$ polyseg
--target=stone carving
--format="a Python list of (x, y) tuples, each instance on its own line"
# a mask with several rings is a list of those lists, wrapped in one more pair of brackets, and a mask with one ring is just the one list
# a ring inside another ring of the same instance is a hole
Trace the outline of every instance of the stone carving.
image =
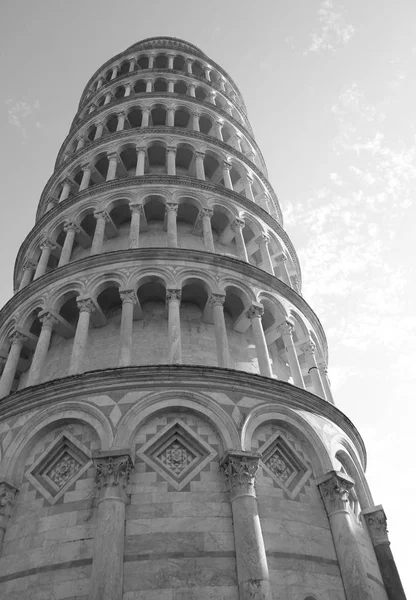
[(234, 454), (228, 453), (221, 462), (221, 467), (224, 472), (227, 484), (229, 484), (231, 500), (242, 495), (250, 495), (255, 496), (255, 478), (259, 468), (259, 456), (256, 454)]
[(100, 220), (101, 219), (105, 221), (103, 222), (109, 222), (110, 220), (111, 219), (109, 214), (104, 210), (98, 210), (94, 212), (94, 216), (96, 220)]
[(123, 455), (119, 456), (111, 456), (95, 458), (94, 461), (96, 472), (95, 479), (100, 488), (112, 486), (119, 486), (124, 489), (127, 486), (133, 467), (132, 461), (129, 455)]
[(182, 445), (178, 439), (176, 439), (158, 455), (158, 459), (165, 465), (167, 469), (171, 471), (174, 476), (180, 476), (183, 472), (196, 457), (189, 449)]
[(389, 543), (388, 535), (387, 522), (387, 518), (382, 507), (377, 507), (370, 509), (365, 509), (363, 512), (364, 516), (370, 535), (372, 542), (374, 546), (383, 543)]
[(180, 302), (181, 300), (181, 290), (179, 289), (167, 289), (166, 292), (166, 299), (168, 303), (172, 301), (173, 302), (175, 301)]
[(225, 295), (217, 294), (212, 294), (209, 299), (209, 304), (212, 308), (215, 306), (223, 306), (225, 301)]
[(267, 460), (266, 464), (272, 472), (276, 474), (283, 482), (287, 481), (293, 471), (293, 466), (291, 469), (289, 466), (284, 460), (281, 455), (276, 452)]
[(0, 482), (0, 516), (5, 517), (9, 516), (12, 507), (14, 503), (17, 491), (17, 488), (5, 482)]
[(47, 473), (49, 477), (57, 486), (60, 490), (81, 468), (83, 465), (67, 452), (53, 465), (53, 466), (48, 473)]
[(39, 319), (42, 324), (42, 328), (52, 328), (58, 323), (58, 319), (55, 316), (48, 312), (45, 312), (39, 315)]
[(350, 492), (353, 486), (353, 482), (335, 472), (334, 471), (332, 476), (324, 481), (318, 486), (328, 514), (337, 511), (349, 509), (349, 500)]
[(246, 314), (247, 318), (252, 319), (256, 317), (257, 317), (261, 318), (264, 313), (264, 309), (262, 305), (255, 305), (253, 304), (249, 309)]
[(133, 303), (131, 304), (136, 304), (137, 302), (137, 297), (135, 291), (132, 289), (128, 290), (120, 290), (119, 293), (122, 303), (129, 302)]
[(87, 312), (91, 313), (95, 311), (96, 310), (96, 306), (91, 298), (80, 298), (82, 299), (77, 299), (77, 305), (79, 309), (80, 312)]

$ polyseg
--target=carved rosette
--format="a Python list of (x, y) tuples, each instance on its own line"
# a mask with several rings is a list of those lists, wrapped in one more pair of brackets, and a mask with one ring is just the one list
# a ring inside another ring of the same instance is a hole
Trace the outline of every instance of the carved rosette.
[(363, 512), (364, 516), (369, 532), (373, 545), (374, 546), (385, 543), (389, 543), (387, 524), (387, 518), (385, 512), (381, 506), (370, 509), (365, 509)]
[(15, 501), (18, 489), (4, 481), (0, 483), (0, 529), (5, 529), (7, 525), (7, 522), (11, 514)]
[(328, 515), (340, 511), (349, 511), (349, 495), (354, 483), (349, 477), (335, 471), (332, 471), (330, 475), (325, 477), (318, 486)]
[(130, 454), (125, 453), (114, 455), (101, 455), (93, 458), (93, 462), (95, 467), (95, 479), (100, 495), (101, 499), (107, 496), (125, 498), (126, 490), (133, 467), (133, 463)]
[(255, 497), (255, 480), (259, 467), (260, 454), (252, 453), (234, 452), (236, 453), (227, 452), (221, 462), (220, 466), (223, 471), (230, 490), (230, 498), (233, 500), (241, 496), (251, 496)]

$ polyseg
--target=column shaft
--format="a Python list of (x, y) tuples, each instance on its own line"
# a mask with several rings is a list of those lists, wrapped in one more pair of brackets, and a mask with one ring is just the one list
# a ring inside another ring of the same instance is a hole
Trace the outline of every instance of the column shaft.
[(232, 183), (230, 174), (231, 166), (229, 163), (223, 163), (223, 172), (224, 186), (228, 189), (233, 190), (233, 185)]
[(108, 156), (109, 162), (107, 174), (106, 181), (110, 181), (115, 179), (116, 175), (118, 160), (118, 158), (116, 154), (111, 154), (109, 155)]
[(169, 360), (170, 364), (182, 364), (181, 336), (180, 315), (180, 310), (181, 290), (173, 289), (168, 289), (166, 296), (168, 304), (168, 329), (169, 351)]
[(178, 205), (176, 204), (166, 203), (167, 219), (167, 235), (168, 247), (177, 248), (177, 217)]
[(144, 175), (145, 163), (146, 152), (146, 148), (138, 147), (136, 150), (137, 154), (136, 175), (137, 176), (142, 176)]
[(167, 150), (167, 169), (168, 175), (176, 175), (176, 166), (175, 162), (176, 158), (176, 148), (174, 147), (168, 147)]
[(270, 240), (267, 235), (262, 235), (259, 241), (259, 245), (263, 264), (263, 268), (271, 274), (274, 275), (274, 271), (272, 262), (269, 250), (269, 244)]
[(69, 375), (72, 375), (80, 373), (84, 371), (84, 358), (87, 345), (91, 313), (97, 309), (90, 298), (81, 298), (76, 301), (79, 309), (79, 314), (76, 331), (73, 343), (72, 351), (69, 370)]
[(202, 209), (202, 218), (201, 216), (204, 245), (204, 249), (208, 252), (214, 253), (215, 251), (214, 243), (211, 224), (212, 210), (206, 209)]
[(248, 259), (247, 251), (243, 235), (242, 230), (245, 225), (244, 221), (240, 219), (236, 219), (232, 225), (232, 228), (235, 234), (236, 245), (238, 257), (245, 262), (249, 262)]
[(302, 350), (304, 351), (309, 369), (308, 372), (310, 375), (312, 383), (314, 393), (324, 399), (325, 399), (325, 394), (318, 367), (316, 362), (315, 355), (315, 345), (311, 339), (307, 343), (302, 346)]
[(212, 306), (214, 326), (216, 341), (217, 355), (218, 367), (230, 368), (229, 348), (225, 322), (223, 304), (224, 304), (225, 296), (214, 294), (210, 297), (210, 302)]
[(35, 274), (33, 279), (35, 280), (40, 277), (46, 273), (47, 267), (52, 249), (55, 247), (50, 241), (46, 240), (41, 246), (41, 255), (36, 269)]
[(54, 324), (56, 323), (56, 319), (49, 313), (45, 313), (39, 317), (42, 323), (42, 327), (33, 357), (27, 381), (27, 386), (36, 385), (39, 381), (41, 377), (44, 364), (48, 351), (53, 328)]
[(70, 260), (76, 233), (78, 229), (74, 223), (66, 223), (64, 227), (65, 231), (66, 231), (66, 235), (64, 243), (59, 261), (58, 266), (59, 267), (66, 265)]
[(196, 152), (196, 156), (195, 160), (196, 164), (196, 177), (201, 180), (205, 180), (206, 179), (204, 166), (204, 162), (205, 154), (201, 152)]
[(132, 344), (133, 322), (133, 317), (134, 305), (137, 301), (134, 290), (120, 290), (120, 296), (122, 300), (122, 311), (120, 329), (120, 342), (118, 366), (121, 367), (130, 366), (132, 361)]
[(91, 255), (93, 255), (101, 253), (103, 244), (106, 224), (109, 219), (108, 214), (104, 211), (97, 211), (94, 215), (96, 219), (96, 226), (92, 243), (91, 250)]
[(33, 273), (36, 267), (35, 264), (30, 261), (28, 261), (25, 265), (25, 266), (22, 278), (20, 282), (19, 289), (20, 290), (27, 286), (30, 282), (31, 282)]
[(11, 344), (6, 362), (0, 381), (0, 398), (7, 396), (10, 392), (14, 381), (21, 352), (24, 342), (27, 338), (18, 332), (14, 332), (11, 337)]
[(142, 204), (136, 203), (138, 204), (130, 204), (131, 216), (131, 221), (129, 235), (129, 249), (139, 248), (140, 225), (141, 215), (143, 208)]
[(281, 324), (278, 328), (281, 333), (284, 343), (287, 354), (288, 360), (289, 365), (294, 385), (303, 388), (305, 387), (296, 349), (294, 344), (292, 335), (294, 328), (293, 323), (289, 322), (286, 322)]
[(264, 310), (261, 305), (252, 305), (247, 314), (247, 316), (251, 321), (256, 349), (256, 351), (259, 367), (260, 374), (267, 377), (272, 377), (272, 371), (270, 363), (270, 359), (266, 341), (261, 320)]

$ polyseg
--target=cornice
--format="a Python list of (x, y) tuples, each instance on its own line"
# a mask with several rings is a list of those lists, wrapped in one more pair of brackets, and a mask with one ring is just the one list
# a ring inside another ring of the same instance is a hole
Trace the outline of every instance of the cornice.
[[(165, 92), (155, 92), (147, 93), (124, 97), (108, 105), (104, 105), (94, 112), (88, 115), (88, 117), (77, 124), (75, 128), (70, 130), (61, 146), (56, 159), (54, 167), (54, 172), (70, 159), (85, 150), (92, 147), (95, 142), (100, 143), (109, 136), (91, 141), (88, 145), (76, 153), (71, 154), (65, 163), (59, 163), (69, 143), (83, 127), (90, 125), (101, 117), (106, 111), (110, 113), (123, 107), (135, 106), (138, 101), (140, 103), (149, 99), (160, 100), (174, 100), (181, 104), (195, 104), (199, 107), (206, 108), (207, 112), (211, 110), (219, 115), (226, 121), (235, 126), (256, 148), (266, 169), (266, 164), (260, 148), (256, 140), (250, 132), (231, 116), (219, 109), (216, 105), (208, 104), (190, 96), (184, 96), (180, 94)], [(148, 131), (155, 128), (146, 127), (120, 131), (112, 134), (136, 131), (137, 132), (144, 128)], [(206, 136), (210, 139), (217, 139), (209, 136)], [(184, 130), (188, 131), (184, 128), (175, 128)], [(156, 129), (160, 131), (160, 126)]]
[(0, 401), (0, 421), (21, 414), (25, 411), (36, 409), (60, 401), (69, 401), (82, 395), (104, 393), (121, 390), (125, 391), (148, 388), (154, 390), (165, 387), (173, 391), (184, 388), (184, 381), (188, 391), (205, 389), (211, 386), (217, 391), (222, 390), (245, 395), (254, 395), (265, 402), (283, 404), (290, 408), (325, 418), (339, 427), (353, 443), (358, 452), (365, 471), (367, 458), (364, 443), (357, 429), (344, 413), (331, 404), (311, 393), (286, 382), (236, 370), (192, 365), (150, 365), (96, 370), (47, 382), (12, 393)]
[(110, 88), (117, 85), (129, 83), (131, 79), (140, 79), (141, 74), (145, 78), (152, 74), (157, 76), (164, 75), (168, 79), (174, 75), (177, 75), (196, 83), (202, 83), (223, 96), (239, 111), (243, 119), (249, 123), (248, 116), (244, 106), (237, 103), (230, 95), (223, 91), (211, 81), (208, 81), (202, 77), (197, 76), (191, 73), (186, 73), (180, 70), (163, 68), (154, 68), (150, 69), (142, 69), (122, 74), (111, 80), (104, 83), (98, 90), (94, 90), (92, 94), (85, 98), (82, 104), (80, 104), (72, 122), (71, 127), (72, 127), (80, 112), (86, 108), (89, 103), (93, 103), (98, 95), (100, 96)]
[[(81, 95), (79, 105), (79, 109), (82, 105), (86, 95), (93, 81), (99, 76), (101, 72), (106, 70), (112, 63), (123, 59), (126, 54), (130, 54), (137, 51), (155, 48), (159, 50), (168, 49), (178, 50), (178, 46), (172, 41), (176, 38), (160, 38), (165, 42), (161, 45), (157, 45), (156, 40), (159, 38), (154, 38), (153, 42), (151, 39), (133, 45), (108, 60), (98, 68), (88, 81)], [(203, 53), (199, 54), (194, 50), (198, 50), (195, 46), (191, 53), (184, 49), (184, 53), (194, 54), (208, 63), (213, 68), (219, 71), (228, 81), (230, 83), (241, 100), (243, 109), (245, 109), (243, 97), (238, 87), (232, 78), (225, 69), (215, 62), (209, 57)], [(143, 44), (140, 49), (139, 47), (137, 47)], [(145, 46), (148, 42), (149, 46)]]
[(215, 268), (223, 268), (238, 272), (238, 279), (250, 278), (272, 289), (285, 298), (306, 317), (313, 327), (320, 341), (326, 361), (328, 356), (327, 341), (323, 327), (318, 317), (303, 297), (278, 278), (259, 268), (239, 259), (227, 256), (194, 249), (164, 248), (151, 247), (147, 248), (112, 251), (87, 257), (55, 269), (30, 283), (11, 298), (0, 311), (0, 325), (18, 311), (20, 305), (42, 291), (44, 287), (76, 276), (82, 277), (83, 273), (97, 267), (113, 265), (117, 263), (133, 263), (137, 266), (138, 262), (153, 262), (158, 259), (164, 262), (185, 260), (190, 264), (194, 263), (207, 264)]
[(246, 210), (262, 219), (284, 242), (295, 266), (300, 286), (302, 282), (302, 278), (299, 260), (293, 245), (286, 231), (271, 215), (258, 205), (241, 195), (220, 185), (209, 182), (181, 176), (171, 176), (147, 175), (140, 177), (134, 177), (106, 182), (89, 189), (84, 190), (60, 203), (39, 218), (38, 214), (36, 223), (20, 247), (16, 258), (14, 272), (14, 282), (16, 286), (19, 264), (35, 235), (56, 215), (73, 207), (84, 200), (106, 192), (122, 189), (152, 185), (179, 186), (196, 189), (229, 198), (240, 205)]
[[(273, 201), (281, 223), (283, 223), (283, 217), (277, 196), (275, 192), (267, 178), (259, 168), (243, 154), (223, 142), (212, 137), (197, 132), (189, 131), (181, 128), (163, 127), (151, 128), (146, 127), (132, 130), (125, 130), (111, 134), (111, 141), (116, 141), (124, 138), (128, 139), (130, 136), (137, 137), (151, 133), (155, 135), (159, 134), (170, 135), (183, 135), (190, 138), (200, 139), (213, 145), (223, 149), (230, 155), (234, 155), (240, 159), (246, 166), (254, 172), (265, 186)], [(74, 154), (70, 155), (66, 161), (60, 164), (58, 169), (54, 172), (48, 180), (41, 194), (36, 217), (38, 219), (39, 213), (44, 204), (47, 204), (51, 189), (59, 180), (65, 170), (71, 165), (75, 166), (78, 162), (82, 163), (83, 157), (102, 145), (106, 145), (110, 136), (106, 136), (92, 142)]]

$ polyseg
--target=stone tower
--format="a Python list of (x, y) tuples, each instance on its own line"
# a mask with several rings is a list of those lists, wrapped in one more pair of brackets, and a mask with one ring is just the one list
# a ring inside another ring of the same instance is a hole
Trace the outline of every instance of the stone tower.
[(268, 181), (265, 163), (252, 131), (241, 94), (229, 75), (194, 45), (173, 37), (145, 39), (105, 63), (91, 78), (82, 94), (78, 110), (39, 202), (36, 222), (19, 249), (14, 272), (15, 295), (0, 311), (2, 371), (0, 383), (0, 586), (2, 600), (272, 600), (402, 600), (404, 596), (390, 550), (383, 508), (374, 505), (364, 474), (366, 455), (362, 439), (351, 422), (334, 405), (326, 370), (327, 346), (321, 323), (301, 294), (301, 273), (295, 250), (284, 228), (278, 200)]

